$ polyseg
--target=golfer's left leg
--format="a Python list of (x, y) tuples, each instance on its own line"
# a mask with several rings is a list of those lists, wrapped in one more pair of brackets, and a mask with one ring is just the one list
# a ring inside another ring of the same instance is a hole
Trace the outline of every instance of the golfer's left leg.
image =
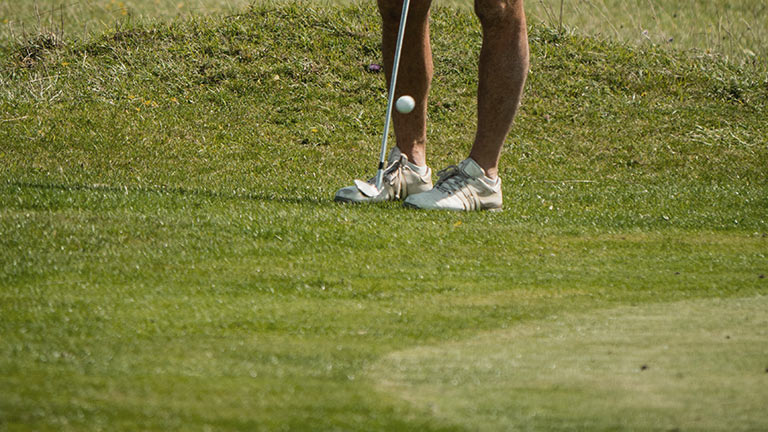
[(408, 197), (404, 203), (407, 207), (463, 211), (486, 210), (500, 210), (502, 206), (501, 180), (498, 176), (498, 165), (502, 147), (509, 132), (520, 101), (529, 65), (529, 56), (525, 15), (522, 0), (475, 0), (475, 9), (483, 28), (483, 40), (479, 63), (478, 110), (477, 132), (469, 157), (456, 166), (442, 171), (439, 180), (432, 190)]

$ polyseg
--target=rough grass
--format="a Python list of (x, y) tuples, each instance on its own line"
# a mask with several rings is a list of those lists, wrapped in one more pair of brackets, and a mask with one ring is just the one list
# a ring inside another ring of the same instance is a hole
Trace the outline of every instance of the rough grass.
[[(768, 31), (763, 24), (768, 17), (768, 5), (750, 0), (739, 0), (724, 2), (715, 2), (703, 0), (680, 0), (676, 1), (658, 0), (526, 0), (526, 8), (532, 20), (544, 22), (554, 27), (563, 27), (579, 33), (642, 45), (653, 44), (681, 50), (695, 49), (706, 52), (723, 54), (738, 62), (749, 64), (765, 64)], [(466, 6), (473, 2), (465, 0), (453, 0), (445, 3)]]
[[(78, 42), (15, 45), (0, 70), (0, 423), (12, 430), (206, 430), (463, 430), (467, 426), (434, 418), (429, 411), (381, 392), (366, 377), (367, 368), (392, 352), (468, 339), (476, 335), (564, 313), (680, 300), (753, 297), (767, 293), (768, 149), (764, 132), (768, 78), (715, 57), (685, 55), (650, 46), (638, 48), (579, 36), (545, 26), (531, 28), (533, 63), (524, 104), (502, 158), (506, 211), (499, 214), (448, 214), (407, 211), (394, 204), (369, 207), (339, 206), (330, 201), (335, 189), (373, 172), (385, 100), (382, 75), (365, 72), (367, 64), (379, 61), (378, 21), (373, 6), (321, 9), (263, 6), (229, 17), (206, 17), (114, 29)], [(434, 15), (436, 74), (430, 108), (430, 162), (436, 169), (464, 158), (472, 136), (479, 27), (469, 12), (441, 8)], [(638, 428), (656, 429), (665, 423), (650, 418)]]
[[(716, 2), (705, 0), (590, 0), (586, 1), (566, 0), (558, 0), (527, 0), (526, 9), (530, 20), (535, 23), (545, 23), (555, 28), (562, 27), (583, 35), (601, 37), (643, 45), (653, 44), (679, 50), (695, 50), (727, 56), (734, 61), (746, 65), (765, 65), (768, 57), (768, 31), (764, 24), (768, 18), (768, 7), (760, 1), (746, 0)], [(78, 1), (56, 0), (17, 0), (0, 3), (0, 43), (13, 38), (26, 39), (28, 35), (53, 32), (73, 37), (99, 33), (115, 27), (124, 27), (142, 21), (215, 14), (233, 14), (255, 2), (247, 0), (97, 0)], [(434, 0), (434, 4), (471, 9), (472, 0)], [(310, 0), (309, 6), (347, 5), (355, 2), (347, 0)], [(285, 0), (256, 1), (273, 5)]]

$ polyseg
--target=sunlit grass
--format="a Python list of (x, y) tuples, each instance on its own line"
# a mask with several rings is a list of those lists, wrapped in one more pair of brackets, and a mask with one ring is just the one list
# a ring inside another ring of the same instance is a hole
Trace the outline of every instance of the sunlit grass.
[[(564, 27), (583, 34), (604, 37), (636, 44), (656, 44), (675, 49), (693, 49), (725, 55), (737, 61), (765, 63), (768, 56), (768, 8), (764, 2), (749, 0), (719, 2), (704, 0), (632, 0), (628, 1), (616, 0), (527, 0), (526, 7), (530, 21), (546, 23), (555, 27)], [(41, 31), (56, 31), (72, 36), (95, 33), (135, 20), (158, 19), (164, 20), (205, 14), (232, 14), (255, 2), (247, 0), (20, 0), (0, 2), (0, 41)], [(435, 0), (436, 5), (471, 8), (471, 0)], [(348, 4), (352, 1), (313, 0), (305, 4), (320, 5)]]
[[(348, 207), (331, 202), (334, 190), (374, 171), (385, 101), (384, 77), (366, 67), (380, 60), (379, 21), (372, 3), (349, 8), (255, 7), (233, 15), (194, 16), (187, 20), (125, 22), (79, 41), (40, 36), (14, 46), (0, 67), (0, 427), (23, 431), (52, 430), (464, 430), (467, 417), (447, 419), (397, 393), (383, 392), (368, 371), (389, 355), (430, 346), (444, 346), (565, 316), (598, 316), (603, 309), (656, 311), (652, 304), (753, 298), (767, 293), (768, 209), (768, 146), (764, 129), (768, 99), (765, 77), (716, 56), (703, 56), (580, 36), (539, 21), (530, 28), (532, 64), (523, 104), (502, 156), (505, 212), (460, 214), (409, 211), (396, 204)], [(462, 159), (473, 137), (480, 28), (471, 12), (439, 9), (433, 15), (436, 72), (429, 107), (429, 164), (438, 169)], [(571, 410), (554, 388), (536, 399), (555, 403), (549, 413)], [(717, 418), (733, 426), (761, 424), (763, 416)], [(669, 426), (663, 418), (651, 417), (637, 423), (653, 431)], [(715, 388), (726, 388), (746, 375), (718, 377)], [(611, 412), (595, 420), (613, 429), (622, 428)], [(558, 418), (541, 416), (540, 430), (557, 428)], [(762, 338), (743, 360), (757, 363)], [(720, 351), (701, 348), (700, 357), (717, 357)], [(465, 392), (453, 390), (454, 401), (466, 401)], [(477, 352), (497, 352), (491, 342)]]
[(768, 387), (764, 386), (765, 360), (768, 350), (766, 325), (768, 297), (685, 301), (624, 307), (580, 314), (557, 314), (547, 318), (483, 334), (463, 341), (419, 347), (389, 354), (371, 368), (371, 380), (382, 390), (409, 401), (449, 423), (481, 431), (538, 430), (759, 430), (768, 427), (768, 414), (762, 408), (768, 400)]

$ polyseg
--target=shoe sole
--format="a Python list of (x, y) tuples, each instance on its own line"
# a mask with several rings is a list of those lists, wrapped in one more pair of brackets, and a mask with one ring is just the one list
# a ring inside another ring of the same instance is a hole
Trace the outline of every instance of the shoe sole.
[(365, 204), (373, 204), (385, 202), (397, 202), (395, 201), (358, 201), (346, 198), (340, 197), (334, 197), (334, 201), (339, 203), (348, 204), (362, 205)]
[[(467, 210), (447, 209), (424, 209), (413, 204), (411, 203), (405, 202), (403, 203), (404, 207), (411, 209), (426, 210), (435, 210), (456, 211), (465, 211)], [(493, 208), (482, 208), (477, 211), (480, 211), (499, 212), (503, 211), (503, 207), (495, 207)]]
[(343, 203), (356, 204), (361, 204), (362, 202), (349, 199), (341, 197), (335, 196), (334, 199), (335, 202)]

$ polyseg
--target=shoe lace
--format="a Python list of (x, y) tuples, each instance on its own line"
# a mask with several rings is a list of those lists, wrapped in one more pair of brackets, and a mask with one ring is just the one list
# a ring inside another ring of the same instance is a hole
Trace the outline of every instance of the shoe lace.
[(451, 193), (460, 189), (466, 182), (469, 177), (465, 172), (455, 165), (452, 165), (438, 172), (438, 180), (435, 186), (435, 188), (447, 193)]
[[(394, 162), (386, 168), (383, 174), (383, 181), (390, 184), (393, 184), (396, 174), (401, 167), (406, 168), (407, 166), (404, 162), (404, 157), (401, 157)], [(372, 176), (368, 181), (368, 183), (373, 184), (375, 183), (376, 176)]]

